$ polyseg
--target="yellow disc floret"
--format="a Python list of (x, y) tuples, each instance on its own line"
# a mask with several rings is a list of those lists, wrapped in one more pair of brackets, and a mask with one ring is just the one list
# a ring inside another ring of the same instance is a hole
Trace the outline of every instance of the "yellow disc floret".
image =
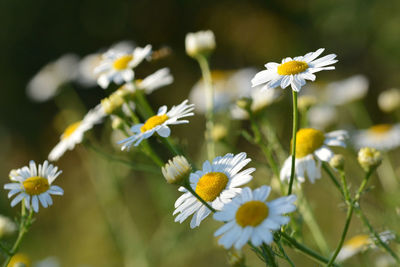
[(211, 172), (202, 176), (199, 180), (196, 187), (195, 192), (203, 199), (208, 202), (215, 200), (220, 194), (226, 186), (229, 180), (226, 174), (225, 174), (221, 172)]
[(289, 61), (278, 66), (277, 71), (279, 75), (292, 75), (300, 73), (304, 71), (309, 67), (307, 63), (303, 61)]
[(349, 246), (354, 249), (358, 249), (364, 246), (369, 244), (370, 243), (370, 239), (368, 235), (358, 235), (356, 236), (355, 236), (349, 240), (345, 242), (345, 246)]
[(126, 55), (116, 59), (113, 63), (113, 65), (114, 69), (118, 70), (122, 70), (127, 68), (129, 63), (133, 58), (133, 55)]
[(27, 255), (20, 253), (18, 253), (13, 256), (12, 257), (10, 261), (7, 266), (8, 267), (20, 267), (18, 266), (30, 267), (31, 265), (31, 261)]
[(269, 211), (268, 207), (264, 202), (260, 201), (249, 201), (244, 204), (237, 210), (235, 218), (236, 218), (236, 222), (241, 226), (244, 227), (249, 226), (253, 226), (253, 227), (257, 226), (264, 221), (264, 219), (268, 217)]
[(81, 121), (77, 121), (79, 122), (76, 122), (68, 126), (65, 130), (62, 136), (62, 139), (66, 139), (70, 137), (80, 125), (81, 123)]
[(303, 128), (305, 129), (301, 129), (297, 132), (296, 139), (296, 158), (301, 158), (313, 153), (313, 152), (319, 148), (323, 145), (325, 139), (324, 134), (323, 132), (315, 129), (309, 128)]
[(391, 130), (392, 129), (392, 125), (388, 124), (377, 124), (379, 125), (375, 125), (369, 128), (369, 132), (370, 131), (375, 134), (384, 134)]
[(45, 192), (49, 189), (50, 186), (47, 179), (43, 177), (38, 176), (34, 176), (27, 179), (23, 182), (23, 186), (27, 194), (28, 193), (30, 195), (38, 195)]
[(150, 117), (140, 129), (142, 133), (152, 129), (157, 126), (160, 125), (169, 119), (170, 118), (166, 115), (164, 114), (162, 115), (157, 115)]

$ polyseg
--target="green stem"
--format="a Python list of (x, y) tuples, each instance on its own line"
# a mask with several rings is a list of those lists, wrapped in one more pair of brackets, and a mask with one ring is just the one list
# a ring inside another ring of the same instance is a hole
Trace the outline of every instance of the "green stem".
[(305, 197), (301, 188), (300, 188), (297, 193), (299, 200), (302, 205), (299, 205), (299, 209), (301, 210), (301, 214), (302, 214), (305, 222), (310, 230), (311, 233), (320, 251), (324, 254), (328, 254), (329, 252), (329, 247), (318, 224), (312, 211), (312, 209), (310, 205)]
[(280, 251), (288, 263), (293, 267), (295, 267), (295, 265), (287, 255), (280, 241), (281, 240), (279, 240), (275, 242), (277, 245)]
[(276, 131), (269, 121), (265, 116), (263, 116), (263, 120), (262, 122), (266, 129), (267, 139), (271, 141), (270, 142), (272, 148), (280, 161), (283, 161), (287, 158), (286, 153), (277, 135)]
[(348, 231), (348, 230), (352, 217), (354, 206), (352, 203), (351, 197), (348, 188), (344, 172), (340, 170), (341, 179), (343, 186), (345, 199), (348, 206), (348, 209), (346, 217), (345, 225), (342, 233), (341, 238), (336, 249), (334, 253), (331, 257), (329, 262), (327, 265), (327, 267), (331, 266), (334, 262), (342, 247), (346, 236)]
[(271, 253), (271, 248), (267, 245), (263, 243), (261, 247), (263, 252), (264, 252), (266, 259), (265, 258), (266, 265), (267, 267), (269, 266), (273, 267), (277, 267), (273, 253)]
[(156, 164), (160, 167), (162, 167), (164, 166), (164, 162), (158, 155), (158, 154), (154, 152), (154, 151), (150, 145), (147, 141), (148, 140), (144, 140), (141, 142), (143, 150), (147, 156), (151, 158), (154, 162)]
[(297, 92), (296, 92), (292, 90), (293, 98), (293, 122), (292, 141), (292, 148), (291, 155), (292, 159), (291, 174), (289, 184), (288, 194), (289, 196), (292, 192), (292, 188), (295, 174), (295, 165), (296, 145), (296, 137), (298, 129), (298, 118), (297, 99)]
[(211, 160), (215, 157), (215, 146), (214, 141), (212, 137), (212, 134), (214, 126), (214, 90), (212, 84), (212, 79), (210, 71), (208, 62), (206, 57), (200, 55), (196, 58), (200, 66), (205, 86), (206, 102), (206, 141), (207, 147), (208, 159)]
[(194, 196), (204, 205), (210, 210), (214, 213), (217, 211), (213, 208), (203, 199), (195, 192), (195, 189), (194, 191), (188, 182), (187, 184), (183, 185), (190, 193)]
[(141, 108), (142, 113), (144, 113), (143, 115), (147, 118), (148, 118), (154, 115), (154, 112), (152, 108), (148, 102), (142, 90), (136, 90), (135, 94), (136, 96), (136, 98)]
[(354, 121), (358, 128), (364, 128), (368, 127), (372, 125), (372, 120), (366, 108), (361, 100), (359, 100), (349, 104), (348, 106), (350, 110), (351, 116), (353, 117), (353, 121)]
[[(284, 232), (281, 232), (281, 236), (285, 238), (286, 242), (287, 241), (294, 247), (299, 251), (306, 255), (318, 263), (322, 263), (324, 264), (328, 263), (329, 260), (326, 258), (320, 255), (316, 252), (302, 244), (298, 242), (293, 238)], [(338, 265), (333, 265), (336, 266)]]
[(328, 176), (334, 184), (338, 189), (343, 197), (345, 197), (344, 191), (343, 190), (339, 182), (336, 178), (329, 166), (326, 162), (322, 162), (322, 166), (325, 171), (328, 175)]
[(21, 214), (22, 219), (20, 224), (18, 236), (11, 250), (10, 250), (8, 255), (4, 263), (3, 262), (3, 267), (7, 267), (13, 255), (14, 256), (17, 252), (18, 250), (23, 238), (28, 231), (32, 221), (33, 213), (33, 209), (31, 208), (28, 216), (26, 217), (25, 213), (23, 216)]

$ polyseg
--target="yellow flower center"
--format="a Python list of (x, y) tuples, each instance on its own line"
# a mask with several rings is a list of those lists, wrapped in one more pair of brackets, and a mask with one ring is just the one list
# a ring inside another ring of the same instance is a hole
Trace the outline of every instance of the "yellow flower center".
[(152, 129), (157, 126), (160, 125), (169, 119), (170, 118), (166, 115), (164, 114), (162, 115), (157, 115), (150, 117), (140, 129), (142, 133)]
[(45, 192), (49, 189), (50, 186), (47, 179), (43, 177), (38, 176), (34, 176), (27, 179), (23, 182), (23, 185), (25, 189), (26, 193), (27, 193), (30, 195), (38, 195)]
[(129, 63), (133, 58), (133, 55), (125, 55), (115, 60), (113, 64), (114, 69), (118, 70), (122, 70), (127, 68)]
[(297, 132), (296, 139), (296, 158), (301, 158), (313, 153), (313, 152), (319, 148), (323, 145), (325, 139), (324, 134), (323, 132), (315, 129), (309, 128), (303, 128), (305, 129), (301, 129)]
[(300, 73), (304, 71), (309, 67), (307, 63), (303, 61), (297, 61), (293, 60), (279, 65), (277, 71), (279, 75), (292, 75)]
[(236, 222), (242, 227), (251, 226), (255, 227), (256, 226), (263, 222), (264, 219), (268, 217), (269, 211), (268, 207), (264, 202), (258, 201), (249, 201), (244, 204), (237, 210), (235, 218), (236, 218)]
[(379, 124), (374, 126), (373, 126), (369, 128), (369, 132), (370, 131), (375, 134), (384, 134), (391, 130), (392, 129), (392, 125), (388, 124)]
[(76, 122), (68, 126), (64, 132), (62, 136), (62, 139), (66, 139), (70, 137), (80, 125), (81, 123), (81, 121), (77, 121), (79, 122)]
[(17, 267), (22, 266), (29, 267), (31, 266), (31, 262), (29, 258), (25, 254), (19, 253), (18, 253), (13, 256), (12, 257), (10, 261), (7, 266), (8, 267)]
[(368, 235), (358, 235), (345, 242), (345, 245), (348, 246), (349, 246), (354, 249), (357, 249), (369, 244), (370, 243), (370, 239)]
[(227, 176), (224, 173), (220, 172), (211, 172), (202, 176), (199, 180), (196, 187), (195, 192), (203, 199), (208, 202), (215, 200), (220, 194), (226, 186), (229, 180)]

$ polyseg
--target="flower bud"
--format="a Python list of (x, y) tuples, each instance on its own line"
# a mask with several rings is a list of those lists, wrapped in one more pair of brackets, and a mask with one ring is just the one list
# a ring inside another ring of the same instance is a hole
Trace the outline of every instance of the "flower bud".
[(119, 129), (123, 129), (124, 128), (124, 124), (121, 118), (116, 116), (113, 116), (112, 119), (112, 128), (115, 130)]
[(2, 215), (0, 215), (0, 238), (13, 234), (17, 229), (17, 227), (15, 223), (10, 219), (9, 218)]
[(303, 96), (299, 96), (298, 101), (298, 107), (301, 112), (302, 112), (306, 111), (317, 103), (317, 100), (315, 96), (309, 95), (301, 95)]
[(227, 136), (227, 130), (225, 126), (221, 124), (216, 124), (213, 129), (212, 132), (212, 139), (215, 141), (219, 141), (223, 139)]
[(400, 108), (400, 89), (392, 88), (381, 93), (378, 98), (378, 105), (381, 110), (388, 113), (392, 112)]
[(380, 165), (382, 160), (382, 156), (380, 151), (379, 151), (374, 148), (364, 147), (366, 148), (361, 148), (358, 153), (358, 161), (359, 163), (366, 172), (370, 171), (371, 169), (376, 167)]
[(240, 108), (247, 111), (247, 110), (251, 109), (252, 101), (252, 99), (251, 98), (243, 97), (241, 98), (236, 101), (236, 105)]
[(244, 266), (245, 260), (243, 253), (240, 251), (229, 251), (227, 257), (228, 255), (228, 261), (229, 265), (233, 267), (237, 267)]
[(211, 30), (206, 30), (208, 31), (201, 31), (194, 33), (189, 33), (186, 35), (185, 44), (187, 54), (192, 57), (196, 57), (200, 55), (206, 56), (208, 55), (214, 50), (216, 46), (214, 34)]
[(169, 160), (167, 164), (163, 167), (162, 168), (162, 172), (164, 176), (167, 181), (167, 183), (174, 184), (182, 184), (185, 180), (190, 174), (192, 170), (192, 169), (185, 157), (181, 156), (176, 156), (171, 160)]
[(329, 163), (332, 168), (340, 170), (343, 170), (345, 161), (344, 156), (340, 154), (335, 154), (331, 159)]

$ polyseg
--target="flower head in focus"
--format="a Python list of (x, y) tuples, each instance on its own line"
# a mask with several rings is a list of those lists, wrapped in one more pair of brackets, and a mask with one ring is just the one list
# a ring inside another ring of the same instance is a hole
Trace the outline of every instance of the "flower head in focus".
[(359, 149), (363, 147), (371, 147), (375, 148), (379, 150), (385, 151), (394, 149), (400, 146), (400, 124), (377, 124), (367, 129), (356, 131), (352, 136), (352, 140), (356, 148)]
[(366, 147), (364, 147), (359, 150), (358, 155), (358, 161), (362, 168), (367, 172), (376, 167), (380, 165), (382, 161), (382, 153), (374, 148)]
[(51, 185), (55, 180), (63, 171), (58, 171), (58, 167), (56, 167), (46, 161), (42, 164), (36, 165), (35, 161), (30, 161), (29, 165), (17, 170), (16, 173), (11, 173), (11, 179), (15, 183), (9, 183), (4, 185), (4, 189), (10, 190), (8, 197), (16, 196), (11, 202), (11, 206), (13, 207), (23, 200), (27, 209), (30, 209), (31, 206), (35, 212), (39, 212), (39, 201), (44, 208), (53, 205), (52, 199), (50, 195), (63, 195), (63, 191), (59, 186)]
[(253, 87), (255, 86), (264, 85), (262, 89), (271, 89), (280, 86), (283, 90), (290, 85), (293, 91), (299, 92), (301, 88), (306, 84), (306, 80), (314, 81), (316, 77), (314, 73), (324, 70), (332, 70), (336, 68), (331, 65), (337, 62), (335, 54), (330, 54), (318, 59), (316, 58), (323, 53), (324, 49), (321, 48), (314, 52), (311, 52), (303, 56), (299, 56), (294, 58), (288, 57), (283, 59), (281, 63), (270, 62), (264, 66), (268, 69), (258, 72), (251, 81)]
[[(205, 161), (201, 170), (191, 173), (189, 180), (191, 188), (205, 201), (216, 210), (221, 210), (226, 203), (230, 202), (232, 198), (241, 192), (241, 188), (237, 188), (247, 183), (252, 179), (251, 173), (256, 169), (251, 168), (241, 171), (251, 160), (247, 157), (246, 153), (243, 152), (236, 155), (228, 154), (214, 158), (213, 162)], [(189, 227), (194, 228), (200, 225), (201, 222), (212, 212), (186, 189), (180, 186), (179, 191), (185, 193), (175, 201), (175, 210), (173, 214), (178, 214), (174, 220), (181, 223), (193, 214)]]
[(50, 161), (55, 161), (59, 159), (67, 150), (72, 150), (78, 144), (82, 142), (85, 132), (93, 128), (93, 126), (101, 122), (106, 115), (106, 113), (100, 104), (88, 112), (82, 120), (74, 123), (68, 126), (65, 130), (63, 134), (61, 135), (59, 143), (53, 148), (48, 157)]
[(103, 54), (101, 63), (94, 70), (95, 74), (100, 74), (97, 81), (100, 87), (104, 89), (108, 87), (111, 82), (115, 82), (116, 84), (120, 84), (124, 82), (128, 82), (132, 81), (134, 77), (134, 73), (133, 68), (140, 64), (144, 59), (150, 55), (151, 51), (151, 45), (148, 45), (143, 48), (137, 46), (132, 53), (129, 53), (111, 49), (104, 54)]
[(214, 33), (210, 30), (206, 30), (208, 31), (201, 31), (194, 33), (189, 33), (186, 35), (185, 42), (186, 53), (190, 56), (192, 57), (196, 57), (200, 55), (206, 56), (208, 55), (215, 49), (216, 45)]
[[(312, 184), (317, 179), (321, 178), (321, 161), (329, 162), (334, 154), (328, 146), (339, 146), (344, 147), (346, 146), (345, 141), (347, 137), (347, 132), (343, 130), (339, 130), (324, 134), (322, 131), (311, 128), (303, 128), (298, 131), (296, 137), (295, 173), (295, 175), (300, 183), (304, 182), (307, 176)], [(280, 173), (281, 180), (289, 180), (291, 175), (292, 158), (290, 155), (284, 163)]]
[(283, 214), (295, 211), (296, 207), (293, 203), (296, 199), (296, 195), (291, 195), (278, 198), (268, 202), (266, 201), (272, 189), (268, 186), (262, 186), (252, 191), (249, 187), (243, 188), (242, 192), (229, 203), (223, 206), (222, 210), (214, 213), (214, 219), (226, 223), (214, 233), (214, 236), (223, 236), (219, 239), (218, 243), (228, 249), (234, 246), (238, 251), (249, 241), (255, 246), (260, 246), (262, 243), (269, 244), (273, 243), (273, 231), (279, 230), (282, 225), (286, 225), (291, 219)]
[(37, 102), (43, 102), (50, 99), (56, 95), (61, 85), (68, 82), (72, 81), (77, 75), (77, 69), (79, 58), (74, 54), (67, 54), (54, 61), (49, 63), (42, 68), (29, 82), (27, 86), (26, 92), (29, 98)]
[(187, 120), (179, 120), (179, 119), (194, 115), (193, 111), (195, 106), (192, 104), (187, 105), (188, 101), (187, 99), (177, 106), (173, 106), (168, 112), (167, 110), (167, 106), (163, 106), (159, 108), (157, 114), (147, 119), (145, 123), (138, 124), (133, 126), (131, 129), (133, 135), (117, 143), (123, 144), (121, 150), (129, 149), (131, 145), (138, 146), (142, 140), (150, 137), (156, 132), (162, 137), (168, 137), (171, 131), (168, 125), (172, 125), (188, 123), (190, 122)]
[(163, 167), (162, 168), (162, 172), (164, 176), (168, 183), (173, 184), (179, 184), (183, 182), (190, 174), (192, 170), (192, 168), (184, 156), (176, 156), (171, 160), (169, 160), (167, 164)]

